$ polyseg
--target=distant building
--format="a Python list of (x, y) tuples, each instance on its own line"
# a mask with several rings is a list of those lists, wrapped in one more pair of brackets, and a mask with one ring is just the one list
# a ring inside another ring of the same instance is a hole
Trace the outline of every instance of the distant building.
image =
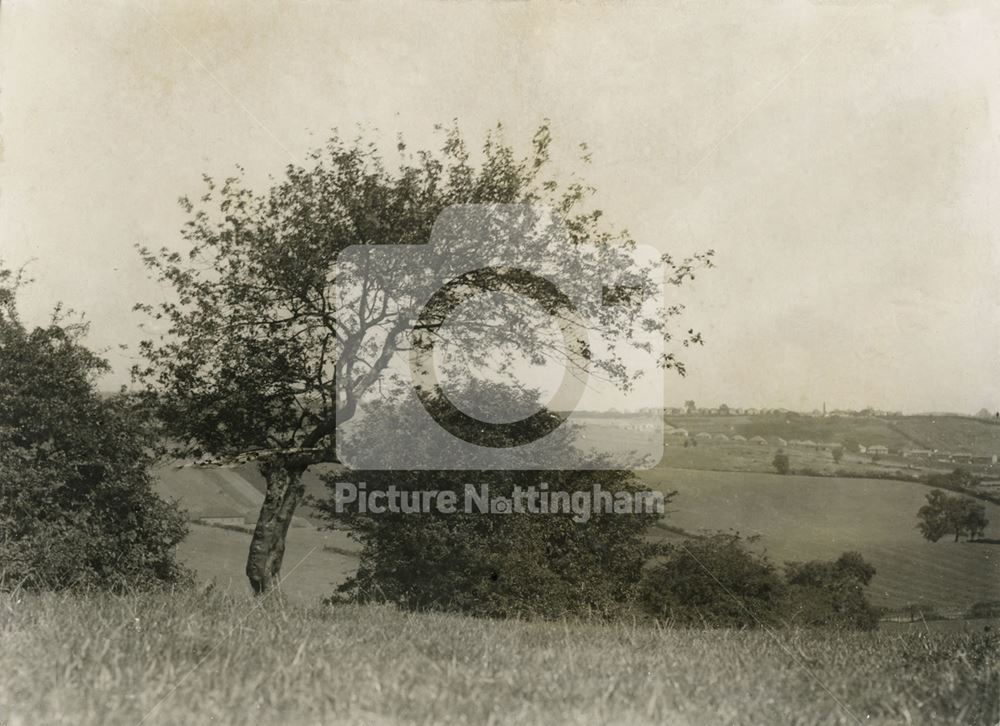
[(779, 437), (777, 440), (778, 445), (783, 447), (787, 447), (788, 446), (788, 442), (784, 439)]
[(900, 452), (903, 458), (928, 458), (933, 455), (933, 451), (928, 449), (904, 449)]
[(719, 433), (714, 436), (715, 439), (721, 441), (729, 441), (729, 437), (727, 435), (723, 433)]
[(707, 432), (700, 432), (695, 435), (696, 439), (706, 440), (710, 440), (713, 436)]
[(767, 445), (767, 440), (763, 437), (758, 435), (753, 437), (748, 441), (751, 443), (761, 445)]
[(886, 455), (890, 452), (887, 447), (883, 445), (874, 445), (867, 447), (867, 453), (871, 455)]
[(732, 441), (737, 442), (746, 442), (746, 437), (742, 435), (738, 434), (732, 436)]

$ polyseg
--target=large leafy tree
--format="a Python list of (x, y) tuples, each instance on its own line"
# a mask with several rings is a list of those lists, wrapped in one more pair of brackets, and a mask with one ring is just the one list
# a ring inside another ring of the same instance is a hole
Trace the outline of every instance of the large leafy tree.
[[(629, 369), (628, 349), (648, 349), (648, 335), (671, 339), (667, 321), (683, 309), (675, 304), (650, 317), (641, 312), (655, 286), (649, 269), (629, 264), (633, 240), (604, 226), (601, 212), (589, 204), (593, 190), (573, 175), (564, 185), (551, 176), (549, 127), (540, 127), (525, 157), (492, 133), (475, 157), (457, 130), (441, 129), (441, 149), (411, 153), (401, 140), (397, 145), (399, 163), (391, 168), (374, 143), (333, 137), (302, 165), (288, 165), (282, 178), (263, 194), (253, 193), (238, 176), (219, 185), (208, 178), (201, 201), (181, 200), (190, 217), (179, 249), (141, 250), (148, 268), (176, 294), (160, 306), (142, 305), (158, 326), (155, 336), (141, 344), (145, 360), (134, 372), (157, 399), (165, 429), (180, 455), (255, 456), (266, 480), (266, 492), (247, 562), (247, 575), (255, 592), (267, 592), (279, 575), (288, 525), (303, 493), (302, 472), (312, 464), (335, 459), (335, 432), (384, 379), (397, 351), (446, 336), (441, 326), (455, 301), (440, 296), (420, 317), (420, 341), (407, 333), (411, 321), (388, 299), (414, 283), (421, 272), (403, 264), (373, 276), (361, 267), (338, 269), (338, 254), (352, 245), (425, 245), (441, 212), (457, 204), (548, 204), (564, 221), (570, 243), (586, 242), (598, 251), (580, 262), (591, 271), (614, 269), (621, 284), (609, 292), (615, 300), (599, 321), (606, 344), (598, 353), (584, 346), (561, 346), (535, 325), (510, 325), (517, 312), (504, 310), (508, 324), (465, 327), (461, 347), (476, 365), (476, 353), (500, 333), (509, 350), (531, 350), (539, 358), (572, 358), (625, 388), (642, 372)], [(524, 292), (516, 271), (494, 270), (464, 278), (464, 292)], [(662, 259), (669, 284), (679, 285), (692, 277), (697, 266), (710, 264), (711, 251), (685, 260)], [(551, 315), (566, 313), (566, 299), (556, 291), (539, 285), (532, 296)], [(540, 244), (530, 252), (536, 265), (559, 264), (563, 250)], [(667, 351), (658, 362), (683, 372), (683, 364)], [(674, 342), (700, 342), (699, 335), (690, 329)], [(500, 369), (513, 359), (502, 355), (487, 362)]]
[(144, 417), (126, 398), (101, 396), (95, 389), (95, 379), (108, 365), (80, 342), (87, 327), (57, 310), (49, 324), (29, 329), (18, 316), (14, 300), (20, 277), (0, 268), (0, 564), (0, 587), (20, 586), (36, 589), (54, 589), (77, 586), (119, 589), (178, 582), (186, 573), (174, 560), (175, 548), (186, 532), (184, 515), (153, 492), (149, 466), (155, 441)]

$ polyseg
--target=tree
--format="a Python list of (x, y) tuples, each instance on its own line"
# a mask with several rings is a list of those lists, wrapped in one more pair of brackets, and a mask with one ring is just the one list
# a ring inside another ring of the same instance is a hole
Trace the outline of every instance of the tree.
[(730, 407), (727, 404), (723, 403), (719, 407), (719, 413), (722, 415), (729, 415), (730, 411)]
[(772, 464), (778, 473), (783, 475), (788, 473), (790, 469), (790, 463), (788, 455), (783, 450), (779, 450), (776, 454), (772, 462)]
[(87, 329), (57, 307), (48, 325), (30, 329), (20, 321), (15, 304), (16, 291), (24, 279), (0, 267), (0, 564), (0, 588), (61, 589), (71, 587), (97, 587), (118, 590), (181, 582), (188, 573), (174, 560), (175, 548), (186, 532), (185, 518), (175, 505), (161, 500), (153, 491), (149, 468), (154, 438), (143, 417), (124, 396), (104, 398), (95, 390), (94, 378), (107, 370), (107, 363), (80, 343)]
[[(449, 610), (485, 617), (594, 615), (615, 616), (632, 600), (644, 566), (653, 551), (643, 533), (662, 516), (655, 511), (611, 512), (597, 510), (591, 503), (594, 486), (612, 496), (650, 494), (633, 472), (620, 470), (526, 471), (496, 469), (477, 472), (474, 479), (466, 471), (448, 472), (420, 469), (405, 471), (350, 471), (328, 475), (327, 480), (332, 496), (318, 505), (332, 525), (345, 523), (363, 545), (358, 572), (339, 588), (335, 601), (388, 602), (413, 610)], [(372, 427), (364, 435), (378, 445), (375, 417), (388, 417), (415, 432), (410, 446), (427, 457), (434, 457), (433, 440), (419, 427), (418, 402), (386, 402), (367, 411), (363, 425)], [(464, 510), (469, 484), (477, 494), (506, 498), (517, 511), (505, 514)], [(451, 411), (443, 394), (437, 390), (429, 400), (437, 415), (452, 416), (457, 427), (475, 425)], [(443, 490), (453, 494), (454, 512), (442, 506), (421, 507), (418, 497)], [(375, 513), (337, 494), (363, 485), (366, 496), (383, 510)], [(572, 445), (573, 431), (560, 429), (545, 440), (545, 445), (558, 448)], [(521, 395), (497, 386), (487, 394), (501, 399)], [(518, 425), (546, 428), (539, 418)], [(493, 444), (502, 444), (508, 436), (500, 429)], [(580, 509), (565, 508), (575, 499)], [(545, 418), (555, 415), (542, 409)], [(567, 496), (559, 505), (556, 496)]]
[(692, 414), (696, 412), (696, 405), (694, 400), (685, 400), (685, 409), (687, 414)]
[[(240, 178), (229, 178), (220, 187), (206, 177), (207, 190), (198, 207), (185, 197), (181, 203), (191, 217), (183, 232), (183, 251), (140, 249), (151, 274), (174, 289), (174, 298), (159, 306), (139, 305), (152, 316), (156, 335), (142, 344), (145, 363), (133, 372), (156, 403), (177, 455), (237, 457), (251, 453), (258, 461), (266, 482), (265, 496), (248, 555), (247, 574), (255, 593), (267, 592), (279, 576), (288, 524), (303, 494), (302, 473), (312, 464), (335, 460), (337, 427), (353, 418), (363, 399), (388, 392), (376, 386), (398, 352), (452, 335), (442, 324), (455, 301), (445, 294), (424, 308), (418, 329), (389, 297), (421, 282), (425, 271), (403, 265), (374, 274), (363, 266), (335, 266), (339, 254), (353, 245), (425, 245), (441, 213), (459, 204), (547, 204), (563, 220), (572, 245), (592, 244), (598, 252), (582, 261), (590, 272), (611, 271), (621, 283), (607, 287), (600, 333), (606, 344), (600, 352), (583, 345), (563, 346), (538, 325), (484, 325), (464, 328), (456, 348), (465, 352), (467, 365), (481, 364), (489, 342), (501, 339), (507, 350), (531, 351), (535, 362), (556, 358), (598, 372), (618, 386), (628, 387), (642, 371), (629, 364), (627, 353), (648, 344), (644, 336), (672, 337), (667, 322), (683, 308), (673, 305), (652, 316), (640, 314), (656, 282), (649, 271), (631, 261), (635, 245), (627, 234), (610, 231), (588, 201), (593, 190), (575, 177), (563, 186), (549, 176), (550, 129), (543, 125), (533, 137), (531, 153), (521, 158), (495, 135), (488, 136), (476, 165), (458, 130), (444, 131), (442, 150), (409, 153), (401, 140), (399, 165), (391, 170), (374, 144), (334, 137), (302, 166), (288, 166), (284, 177), (262, 196), (247, 189)], [(561, 291), (526, 281), (512, 270), (483, 269), (462, 277), (463, 292), (521, 294), (529, 283), (534, 301), (555, 318), (567, 317), (567, 298)], [(697, 267), (711, 265), (711, 251), (685, 260), (662, 259), (669, 284), (680, 285), (692, 278)], [(520, 250), (543, 268), (562, 263), (564, 250), (540, 244)], [(658, 364), (684, 374), (683, 364), (672, 352), (663, 355)], [(691, 329), (678, 340), (684, 345), (701, 343), (701, 335)], [(501, 356), (486, 362), (502, 369), (512, 358)], [(486, 240), (500, 249), (505, 241)]]
[(969, 498), (956, 495), (950, 495), (939, 489), (935, 489), (926, 495), (927, 503), (918, 510), (918, 528), (923, 536), (931, 542), (936, 542), (945, 535), (953, 534), (955, 543), (964, 533), (970, 540), (982, 536), (988, 523), (984, 505)]
[(834, 446), (831, 450), (832, 456), (835, 463), (840, 463), (843, 457), (844, 452), (844, 448), (841, 446)]

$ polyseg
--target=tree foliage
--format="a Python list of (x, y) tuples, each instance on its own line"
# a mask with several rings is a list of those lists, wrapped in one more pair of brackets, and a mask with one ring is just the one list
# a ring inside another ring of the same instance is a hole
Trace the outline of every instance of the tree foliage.
[(738, 535), (719, 533), (702, 539), (690, 539), (680, 544), (668, 545), (665, 557), (647, 572), (641, 585), (640, 602), (645, 612), (656, 618), (687, 626), (754, 628), (774, 623), (784, 594), (784, 586), (779, 572), (766, 557), (749, 549)]
[(919, 520), (917, 526), (923, 536), (931, 542), (936, 542), (944, 536), (953, 535), (956, 543), (963, 534), (971, 540), (982, 536), (988, 523), (984, 505), (968, 497), (957, 495), (950, 495), (939, 489), (935, 489), (926, 495), (926, 503), (918, 511), (917, 516)]
[[(630, 370), (627, 353), (651, 334), (674, 339), (667, 321), (683, 311), (674, 304), (653, 318), (637, 314), (651, 283), (649, 272), (627, 265), (634, 245), (627, 233), (610, 230), (590, 201), (594, 190), (575, 176), (562, 184), (550, 170), (550, 129), (544, 124), (534, 135), (529, 153), (521, 156), (496, 133), (474, 154), (456, 129), (442, 130), (441, 149), (412, 152), (399, 140), (397, 162), (388, 161), (374, 143), (334, 136), (302, 165), (288, 165), (282, 178), (263, 194), (251, 192), (240, 175), (218, 184), (206, 176), (206, 191), (199, 201), (180, 200), (189, 215), (180, 249), (140, 250), (146, 265), (157, 279), (173, 289), (173, 296), (161, 305), (139, 305), (151, 318), (153, 335), (141, 345), (145, 362), (133, 371), (158, 403), (160, 414), (179, 456), (232, 455), (254, 450), (297, 453), (274, 456), (265, 468), (272, 473), (247, 566), (254, 589), (266, 591), (279, 569), (288, 521), (302, 495), (300, 472), (311, 463), (333, 460), (337, 423), (352, 419), (361, 400), (372, 393), (396, 353), (415, 342), (407, 338), (407, 320), (387, 301), (389, 293), (406, 289), (422, 271), (402, 264), (374, 279), (355, 267), (337, 271), (338, 255), (349, 246), (425, 245), (440, 214), (455, 204), (546, 204), (562, 218), (571, 241), (592, 243), (599, 252), (583, 262), (595, 271), (615, 270), (624, 285), (600, 322), (606, 345), (599, 357), (584, 349), (578, 356), (619, 386), (626, 387), (643, 371)], [(544, 338), (539, 326), (509, 325), (492, 329), (512, 348), (565, 357), (568, 353)], [(668, 284), (679, 285), (692, 278), (697, 267), (711, 265), (711, 251), (681, 261), (664, 256)], [(464, 281), (475, 292), (511, 290), (509, 277), (481, 274)], [(560, 262), (562, 250), (541, 245), (530, 252), (540, 264)], [(477, 335), (491, 332), (483, 325), (459, 346), (473, 357), (484, 350)], [(421, 335), (442, 335), (443, 317), (430, 310)], [(563, 298), (542, 293), (545, 310), (559, 315)], [(658, 363), (683, 373), (683, 363), (671, 350)], [(673, 341), (684, 345), (702, 342), (699, 334), (690, 328)]]
[(779, 450), (776, 454), (772, 462), (772, 465), (779, 474), (787, 474), (790, 469), (790, 461), (788, 455), (783, 450)]
[(781, 573), (764, 554), (756, 552), (748, 546), (753, 540), (743, 540), (737, 534), (718, 533), (711, 536), (668, 546), (662, 560), (647, 570), (640, 588), (640, 602), (646, 612), (655, 618), (687, 626), (751, 628), (790, 625), (868, 630), (877, 627), (879, 612), (866, 600), (865, 589), (875, 574), (875, 569), (857, 553), (847, 551), (834, 561), (789, 562)]
[(789, 587), (787, 595), (786, 616), (793, 623), (810, 626), (828, 626), (862, 630), (870, 630), (877, 627), (880, 612), (870, 604), (865, 595), (865, 590), (876, 573), (875, 568), (864, 560), (858, 552), (845, 552), (835, 561), (788, 562), (785, 566), (785, 577)]
[(176, 507), (155, 495), (148, 469), (154, 438), (138, 411), (123, 397), (104, 398), (95, 391), (94, 378), (106, 370), (106, 363), (79, 342), (87, 328), (57, 309), (48, 325), (29, 329), (20, 321), (15, 306), (15, 292), (21, 280), (8, 271), (0, 270), (0, 564), (0, 587), (20, 586), (37, 589), (93, 586), (119, 589), (180, 581), (186, 573), (174, 560), (174, 549), (186, 532), (185, 519)]
[[(347, 471), (327, 479), (332, 494), (343, 483), (364, 484), (367, 492), (387, 493), (392, 486), (405, 498), (432, 490), (454, 492), (459, 511), (449, 512), (434, 508), (418, 514), (404, 498), (398, 512), (363, 513), (355, 506), (337, 511), (335, 496), (318, 504), (333, 526), (347, 525), (363, 546), (358, 573), (342, 586), (334, 600), (358, 602), (391, 602), (410, 609), (446, 610), (491, 617), (520, 616), (555, 617), (588, 614), (609, 617), (619, 613), (633, 600), (643, 567), (653, 550), (642, 535), (661, 516), (655, 512), (621, 513), (594, 511), (583, 520), (571, 511), (488, 513), (463, 511), (467, 483), (492, 497), (514, 498), (516, 488), (590, 498), (595, 486), (610, 494), (647, 492), (632, 472), (616, 470), (566, 471), (523, 471), (505, 470), (448, 472), (418, 470), (414, 471)], [(415, 425), (419, 420), (412, 406), (388, 405), (369, 416), (391, 415), (403, 426)], [(423, 456), (433, 457), (417, 426), (411, 446)], [(439, 391), (430, 399), (436, 415), (447, 416), (450, 409)], [(570, 432), (560, 431), (551, 435), (553, 448), (569, 445)], [(515, 395), (498, 388), (496, 396)]]

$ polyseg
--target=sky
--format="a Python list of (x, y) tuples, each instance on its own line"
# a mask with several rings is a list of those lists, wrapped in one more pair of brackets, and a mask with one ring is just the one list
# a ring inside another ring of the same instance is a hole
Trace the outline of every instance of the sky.
[(911, 412), (1000, 410), (1000, 8), (985, 2), (774, 1), (755, 3), (375, 3), (34, 2), (5, 0), (0, 11), (0, 256), (10, 268), (29, 262), (34, 283), (21, 295), (24, 318), (39, 324), (56, 300), (85, 314), (92, 324), (88, 344), (104, 350), (114, 369), (101, 386), (123, 384), (142, 333), (133, 303), (162, 300), (169, 293), (147, 278), (133, 245), (177, 246), (184, 217), (175, 200), (200, 193), (202, 173), (225, 178), (240, 164), (257, 189), (320, 143), (333, 126), (350, 133), (360, 125), (389, 145), (400, 131), (414, 147), (434, 144), (433, 126), (454, 119), (471, 139), (502, 121), (509, 141), (523, 144), (544, 118), (551, 119), (558, 158), (586, 141), (593, 155), (588, 174), (608, 219), (641, 241), (679, 256), (712, 247), (718, 264), (680, 294), (688, 324), (704, 332), (705, 346), (685, 353), (688, 376), (667, 378), (665, 403), (811, 409), (872, 407)]

